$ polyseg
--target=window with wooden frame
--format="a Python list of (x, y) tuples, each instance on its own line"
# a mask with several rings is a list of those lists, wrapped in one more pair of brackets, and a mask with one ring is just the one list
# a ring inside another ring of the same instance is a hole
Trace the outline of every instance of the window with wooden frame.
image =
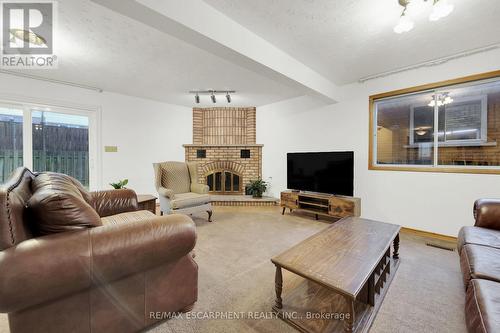
[(487, 73), (370, 96), (369, 170), (379, 170), (473, 173), (500, 173), (500, 71)]

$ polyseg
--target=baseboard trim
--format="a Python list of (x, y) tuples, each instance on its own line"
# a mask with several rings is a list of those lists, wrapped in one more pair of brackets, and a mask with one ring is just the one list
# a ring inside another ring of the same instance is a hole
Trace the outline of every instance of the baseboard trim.
[(450, 236), (421, 230), (404, 227), (402, 227), (401, 230), (403, 232), (420, 236), (439, 240), (444, 241), (456, 243), (457, 241), (457, 237)]

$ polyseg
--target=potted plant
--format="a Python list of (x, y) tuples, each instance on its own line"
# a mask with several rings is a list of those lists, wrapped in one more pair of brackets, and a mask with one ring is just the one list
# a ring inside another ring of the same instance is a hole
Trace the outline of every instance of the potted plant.
[(255, 198), (262, 198), (263, 193), (267, 190), (267, 186), (268, 186), (267, 182), (263, 181), (262, 179), (258, 179), (250, 182), (248, 187), (249, 193), (251, 193), (254, 199)]
[(126, 187), (124, 186), (128, 184), (128, 179), (124, 179), (114, 183), (110, 183), (111, 186), (115, 189), (123, 189)]

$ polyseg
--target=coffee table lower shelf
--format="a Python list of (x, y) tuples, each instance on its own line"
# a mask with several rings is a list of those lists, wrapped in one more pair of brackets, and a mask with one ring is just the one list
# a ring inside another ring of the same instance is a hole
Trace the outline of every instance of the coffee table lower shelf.
[[(317, 283), (286, 271), (286, 276), (283, 277), (283, 298), (281, 310), (273, 305), (273, 310), (279, 317), (292, 326), (302, 332), (313, 333), (318, 333), (345, 332), (345, 318), (347, 305), (345, 296), (337, 293)], [(355, 319), (352, 332), (368, 332), (372, 324), (399, 266), (399, 259), (389, 258), (390, 271), (382, 285), (378, 293), (374, 293), (374, 306), (357, 300), (354, 305), (355, 315)], [(362, 294), (367, 296), (369, 283), (368, 281), (363, 290)]]

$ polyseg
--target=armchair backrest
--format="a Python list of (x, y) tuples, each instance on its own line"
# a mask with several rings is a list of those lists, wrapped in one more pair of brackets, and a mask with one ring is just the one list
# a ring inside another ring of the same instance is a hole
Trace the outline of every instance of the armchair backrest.
[(156, 177), (156, 188), (163, 187), (171, 190), (175, 193), (187, 193), (191, 191), (191, 183), (190, 168), (188, 167), (188, 163), (182, 162), (172, 162), (168, 161), (170, 162), (155, 163), (154, 166)]
[(32, 238), (33, 234), (29, 226), (29, 221), (25, 207), (27, 202), (32, 195), (31, 183), (35, 175), (29, 169), (21, 167), (15, 170), (9, 179), (5, 183), (0, 186), (0, 250), (4, 250), (20, 243), (25, 240)]

